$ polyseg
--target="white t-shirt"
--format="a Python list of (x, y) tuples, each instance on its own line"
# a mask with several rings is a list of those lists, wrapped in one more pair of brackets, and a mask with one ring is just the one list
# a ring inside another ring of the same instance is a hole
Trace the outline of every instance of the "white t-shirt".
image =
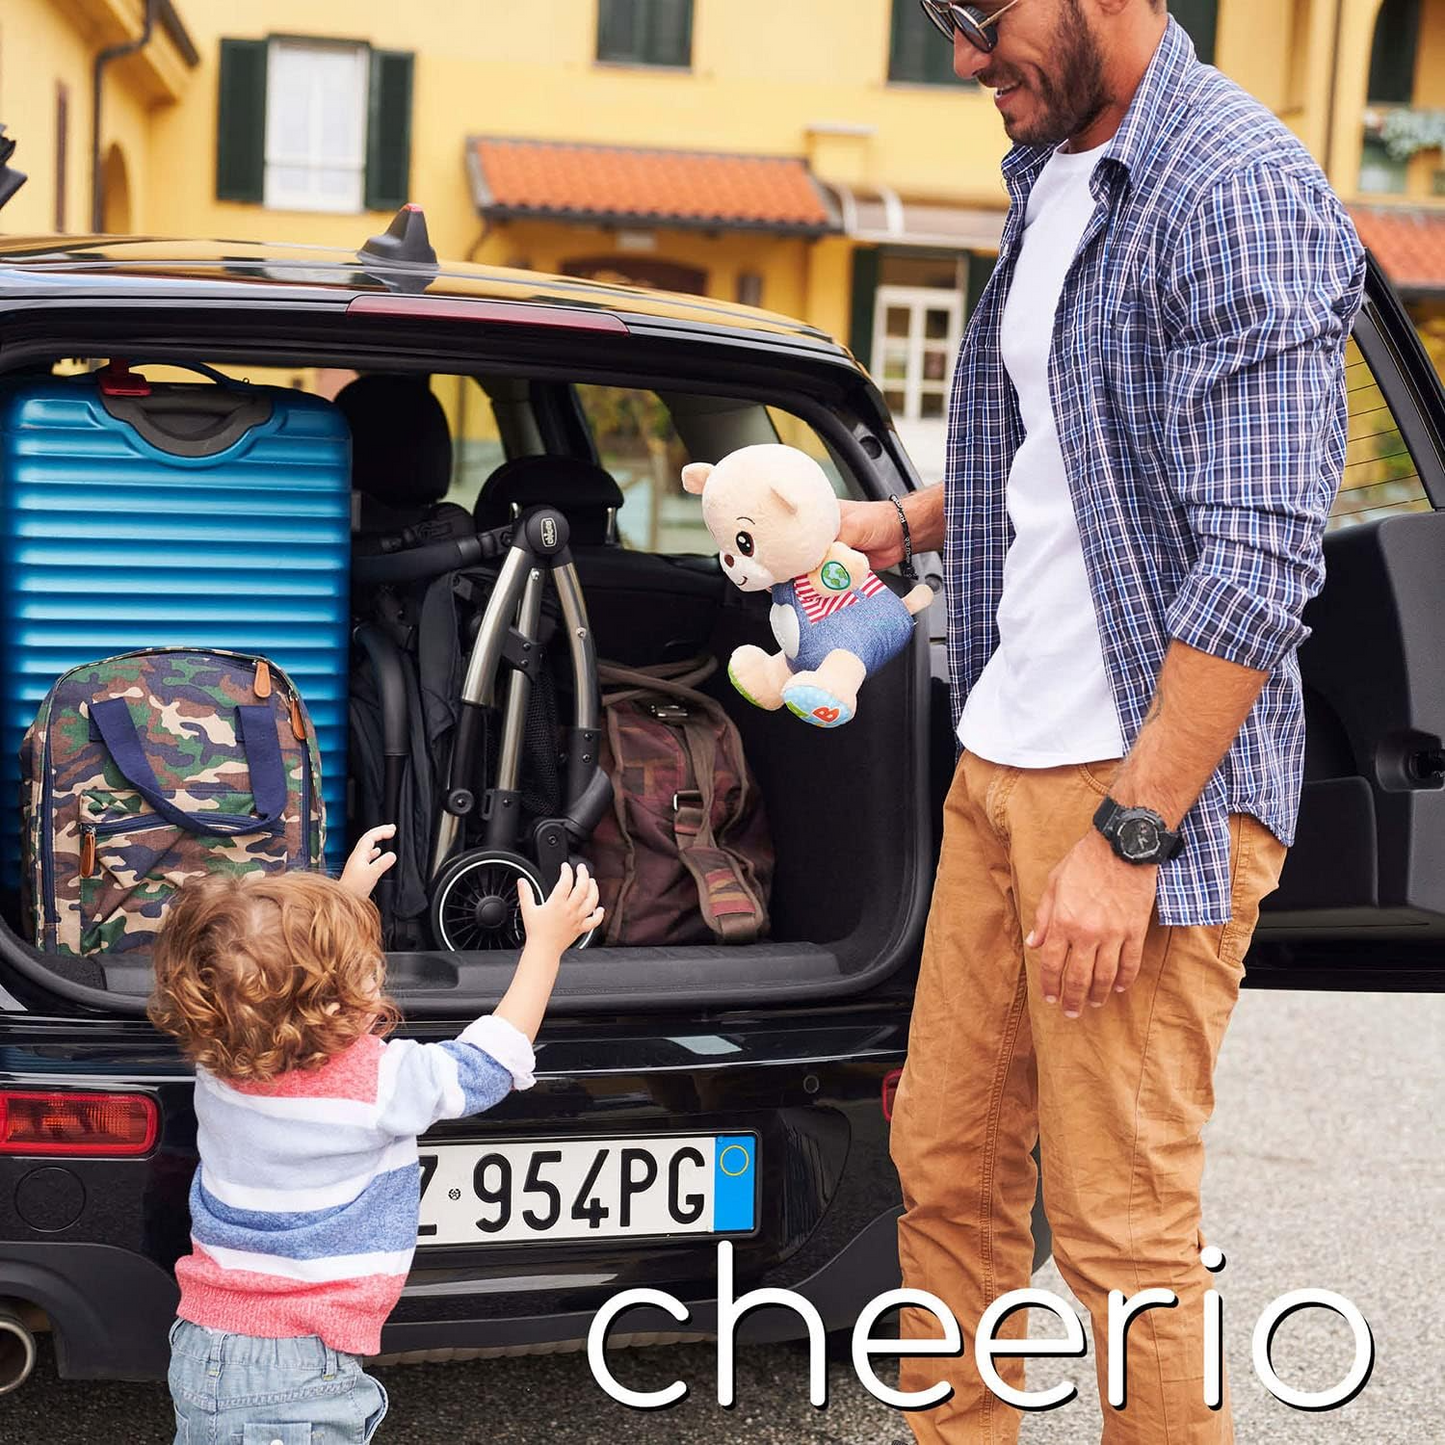
[(957, 732), (964, 747), (984, 759), (1020, 767), (1045, 767), (1124, 756), (1125, 749), (1107, 673), (1050, 395), (1048, 368), (1055, 320), (1064, 280), (1096, 205), (1088, 186), (1103, 147), (1083, 153), (1054, 152), (1034, 184), (1027, 207), (1024, 233), (1002, 319), (1002, 356), (1018, 397), (1025, 437), (1012, 464), (1007, 483), (1007, 509), (1016, 535), (1005, 557), (1003, 588), (997, 612), (1000, 641), (968, 698)]

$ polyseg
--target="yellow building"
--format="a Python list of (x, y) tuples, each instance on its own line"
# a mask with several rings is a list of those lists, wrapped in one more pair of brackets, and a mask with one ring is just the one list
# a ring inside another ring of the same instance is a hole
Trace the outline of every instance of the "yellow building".
[[(926, 471), (940, 446), (949, 369), (971, 305), (991, 267), (1005, 203), (997, 166), (1007, 144), (989, 92), (953, 78), (949, 51), (912, 0), (473, 0), (467, 5), (348, 0), (5, 0), (0, 12), (0, 112), (33, 179), (0, 216), (5, 231), (136, 230), (356, 247), (404, 199), (422, 204), (441, 255), (581, 275), (601, 274), (748, 302), (802, 317), (847, 340), (884, 386), (905, 438)], [(1272, 107), (1316, 154), (1427, 325), (1445, 293), (1445, 156), (1445, 0), (1170, 0), (1201, 52)], [(99, 55), (130, 44), (130, 54), (103, 62), (98, 168), (92, 165), (92, 94)]]
[(12, 164), (30, 177), (0, 215), (0, 228), (11, 233), (139, 231), (155, 225), (147, 208), (166, 166), (153, 147), (152, 120), (187, 95), (200, 55), (170, 0), (111, 0), (5, 0), (0, 7), (0, 118), (18, 147)]

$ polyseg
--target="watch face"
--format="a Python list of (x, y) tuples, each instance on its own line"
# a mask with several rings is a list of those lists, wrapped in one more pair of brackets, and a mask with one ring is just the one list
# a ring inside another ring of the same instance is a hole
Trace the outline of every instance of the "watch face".
[(1159, 837), (1157, 825), (1148, 817), (1126, 817), (1120, 827), (1118, 834), (1121, 849), (1127, 859), (1144, 859), (1156, 855), (1159, 849)]

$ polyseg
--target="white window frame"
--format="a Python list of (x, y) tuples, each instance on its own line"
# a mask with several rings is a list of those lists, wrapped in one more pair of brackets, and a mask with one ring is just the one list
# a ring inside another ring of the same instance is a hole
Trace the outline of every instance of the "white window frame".
[[(364, 44), (278, 37), (271, 39), (268, 46), (264, 205), (267, 209), (354, 214), (364, 211), (371, 49)], [(354, 144), (342, 155), (321, 156), (319, 118), (312, 105), (305, 133), (286, 132), (283, 108), (274, 102), (276, 84), (286, 60), (324, 53), (329, 56), (344, 54), (354, 58), (348, 103), (355, 106)], [(329, 195), (315, 184), (322, 174), (345, 173), (349, 183), (344, 191)], [(308, 184), (296, 187), (284, 173), (298, 168), (307, 172)]]
[[(937, 288), (886, 284), (878, 287), (875, 298), (873, 354), (871, 372), (881, 392), (903, 391), (905, 403), (902, 412), (895, 412), (896, 422), (946, 425), (948, 396), (964, 329), (965, 298), (960, 292)], [(885, 363), (889, 346), (902, 343), (906, 346), (905, 373), (902, 384), (885, 376)], [(944, 350), (947, 357), (942, 381), (925, 380), (924, 359), (927, 350)], [(887, 336), (887, 314), (890, 309), (906, 309), (910, 314), (908, 338)], [(926, 338), (926, 314), (930, 311), (945, 311), (949, 318), (946, 337), (937, 340)], [(922, 417), (922, 397), (940, 394), (944, 397), (942, 413), (937, 417)]]

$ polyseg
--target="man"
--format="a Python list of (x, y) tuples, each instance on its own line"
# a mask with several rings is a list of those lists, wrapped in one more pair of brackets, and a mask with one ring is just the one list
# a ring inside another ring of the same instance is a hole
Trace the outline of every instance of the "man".
[[(945, 834), (891, 1142), (907, 1205), (898, 1236), (906, 1285), (940, 1295), (969, 1329), (992, 1300), (1030, 1281), (1036, 1140), (1059, 1269), (1092, 1314), (1101, 1396), (1106, 1378), (1108, 1291), (1172, 1290), (1179, 1303), (1139, 1313), (1128, 1330), (1126, 1408), (1104, 1408), (1107, 1445), (1212, 1445), (1233, 1440), (1229, 1411), (1204, 1404), (1201, 1130), (1213, 1109), (1213, 1072), (1262, 898), (1274, 889), (1294, 829), (1302, 770), (1301, 609), (1322, 583), (1321, 537), (1342, 470), (1346, 429), (1343, 350), (1363, 290), (1363, 254), (1346, 215), (1306, 151), (1272, 115), (1198, 59), (1161, 0), (1014, 0), (997, 13), (927, 0), (925, 7), (953, 39), (956, 72), (992, 88), (1013, 146), (1002, 165), (1011, 203), (996, 270), (963, 344), (954, 385), (947, 481), (902, 502), (913, 547), (945, 550), (951, 662), (962, 755), (946, 806)], [(1014, 1442), (1021, 1416), (983, 1385), (968, 1351), (904, 1362), (903, 1390), (949, 1382), (951, 1398), (908, 1417), (920, 1441)], [(892, 501), (849, 507), (843, 538), (885, 566), (901, 557), (904, 527)], [(937, 1338), (937, 1319), (907, 1310), (904, 1336)], [(1009, 1385), (1023, 1387), (1022, 1361), (997, 1362)], [(999, 1333), (1024, 1334), (1022, 1312)]]

